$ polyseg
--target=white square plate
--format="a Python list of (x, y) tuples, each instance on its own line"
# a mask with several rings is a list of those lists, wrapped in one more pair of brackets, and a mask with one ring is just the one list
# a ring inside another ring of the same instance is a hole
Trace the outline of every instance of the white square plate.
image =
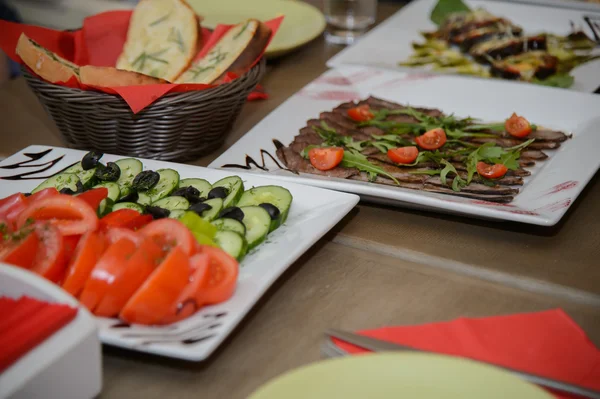
[[(387, 203), (402, 207), (410, 207), (468, 215), (474, 217), (508, 220), (541, 225), (553, 225), (559, 221), (600, 166), (600, 158), (597, 153), (600, 146), (600, 96), (591, 94), (497, 80), (470, 79), (453, 76), (409, 74), (368, 67), (346, 66), (328, 71), (285, 102), (212, 163), (209, 167), (220, 168), (228, 164), (246, 165), (249, 157), (269, 171), (261, 170), (249, 163), (253, 172), (291, 181), (359, 194), (364, 200)], [(454, 113), (460, 117), (472, 116), (489, 122), (504, 120), (514, 112), (548, 128), (573, 133), (573, 138), (564, 142), (557, 151), (548, 151), (550, 158), (529, 169), (533, 174), (526, 181), (511, 204), (499, 204), (447, 195), (356, 181), (322, 177), (306, 174), (296, 175), (281, 169), (266, 153), (276, 158), (273, 138), (287, 146), (309, 118), (318, 117), (319, 113), (333, 108), (342, 102), (364, 98), (370, 95), (406, 105), (437, 108), (448, 114)]]
[[(326, 62), (329, 67), (344, 65), (362, 65), (411, 72), (419, 72), (428, 71), (427, 67), (402, 67), (397, 64), (407, 59), (413, 52), (411, 43), (424, 41), (419, 32), (436, 30), (436, 26), (430, 19), (430, 13), (438, 0), (415, 0), (404, 7), (370, 32), (353, 45), (348, 47)], [(508, 2), (477, 0), (464, 0), (471, 9), (481, 7), (496, 15), (505, 17), (523, 28), (526, 34), (531, 35), (542, 32), (566, 35), (571, 32), (571, 22), (582, 29), (592, 39), (593, 33), (583, 17), (593, 14), (600, 22), (600, 13), (553, 7), (546, 7)], [(593, 92), (600, 86), (600, 60), (596, 60), (575, 68), (571, 73), (575, 79), (575, 83), (569, 89), (578, 91)], [(434, 72), (446, 74), (446, 72)]]
[[(171, 168), (177, 170), (182, 178), (201, 178), (214, 182), (226, 176), (237, 175), (243, 179), (245, 188), (264, 185), (276, 184), (287, 188), (294, 198), (286, 223), (269, 235), (267, 241), (248, 254), (241, 263), (237, 289), (232, 298), (225, 302), (214, 306), (206, 306), (186, 320), (171, 325), (149, 327), (124, 324), (115, 319), (97, 318), (100, 338), (103, 343), (145, 352), (194, 361), (201, 361), (208, 357), (231, 332), (264, 293), (287, 268), (345, 216), (358, 202), (359, 196), (285, 182), (280, 182), (254, 175), (151, 160), (140, 159), (146, 169)], [(86, 152), (75, 150), (43, 146), (30, 146), (0, 163), (0, 198), (19, 192), (29, 192), (47, 177), (80, 160)], [(48, 149), (52, 150), (41, 158), (17, 168), (5, 168), (10, 165), (32, 159), (26, 155), (40, 154)], [(41, 177), (30, 180), (6, 180), (6, 177), (34, 171), (28, 178)], [(123, 157), (105, 154), (102, 162), (113, 161)]]

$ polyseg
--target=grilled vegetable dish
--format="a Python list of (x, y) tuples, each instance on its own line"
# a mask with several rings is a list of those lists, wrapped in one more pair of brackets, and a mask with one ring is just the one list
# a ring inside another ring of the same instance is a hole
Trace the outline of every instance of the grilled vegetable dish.
[(450, 0), (440, 0), (432, 14), (432, 20), (440, 26), (435, 32), (423, 32), (424, 43), (413, 43), (414, 54), (407, 60), (400, 62), (400, 65), (413, 67), (429, 65), (434, 70), (479, 76), (518, 80), (558, 87), (570, 87), (574, 81), (569, 72), (577, 66), (600, 57), (593, 49), (598, 45), (582, 31), (574, 31), (565, 37), (549, 34), (527, 35), (521, 27), (504, 18), (492, 14), (482, 9), (470, 10), (462, 1)]
[(331, 111), (321, 113), (318, 119), (311, 119), (288, 146), (280, 146), (277, 151), (278, 158), (292, 171), (382, 184), (431, 192), (442, 193), (501, 203), (511, 202), (523, 184), (523, 178), (532, 174), (526, 169), (549, 157), (548, 152), (558, 148), (571, 135), (537, 126), (518, 114), (508, 115), (506, 120), (498, 123), (483, 123), (470, 117), (464, 118), (443, 114), (440, 110), (408, 107), (373, 97), (362, 101), (343, 103)]

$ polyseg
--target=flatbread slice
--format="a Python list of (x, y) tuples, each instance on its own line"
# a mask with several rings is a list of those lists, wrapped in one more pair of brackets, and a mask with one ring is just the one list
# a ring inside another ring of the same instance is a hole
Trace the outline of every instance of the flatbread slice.
[(250, 19), (231, 28), (214, 46), (206, 56), (196, 61), (177, 79), (175, 83), (199, 83), (208, 84), (213, 83), (224, 77), (227, 72), (232, 72), (240, 75), (244, 73), (264, 50), (268, 43), (271, 33), (271, 29), (263, 23), (255, 19)]
[(51, 51), (45, 48), (33, 40), (23, 33), (22, 33), (17, 43), (16, 52), (25, 64), (38, 75), (47, 81), (52, 83), (65, 82), (69, 81), (73, 77), (79, 80), (79, 66), (57, 55)]
[(79, 74), (81, 83), (88, 85), (102, 87), (115, 87), (141, 85), (169, 83), (162, 79), (156, 78), (135, 72), (122, 70), (110, 67), (99, 67), (88, 65), (79, 68)]
[(133, 11), (124, 48), (117, 61), (117, 68), (141, 73), (173, 82), (183, 71), (187, 69), (196, 53), (200, 29), (198, 17), (189, 5), (183, 0), (141, 0)]

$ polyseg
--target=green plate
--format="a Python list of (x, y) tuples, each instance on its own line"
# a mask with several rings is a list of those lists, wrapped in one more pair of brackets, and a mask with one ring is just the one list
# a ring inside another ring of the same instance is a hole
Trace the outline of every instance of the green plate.
[(265, 21), (284, 15), (285, 17), (277, 33), (271, 42), (266, 53), (268, 57), (273, 58), (287, 53), (313, 40), (324, 31), (326, 24), (324, 16), (317, 8), (304, 2), (291, 0), (187, 0), (197, 14), (203, 17), (202, 26), (209, 28), (213, 28), (220, 24), (235, 24), (250, 18), (254, 18)]
[(395, 399), (399, 398), (422, 399), (550, 399), (554, 398), (537, 386), (526, 382), (507, 372), (494, 367), (459, 358), (433, 354), (411, 353), (390, 353), (382, 354), (359, 355), (323, 361), (286, 373), (261, 387), (248, 398), (251, 399), (330, 399), (334, 398), (355, 399)]

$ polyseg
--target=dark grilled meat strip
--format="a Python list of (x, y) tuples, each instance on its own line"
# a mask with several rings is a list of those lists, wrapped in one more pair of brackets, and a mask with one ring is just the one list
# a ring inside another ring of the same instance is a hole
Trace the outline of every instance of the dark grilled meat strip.
[(307, 122), (309, 127), (315, 126), (321, 128), (322, 128), (322, 123), (323, 121), (331, 128), (335, 130), (337, 134), (344, 136), (349, 136), (358, 141), (372, 139), (369, 135), (364, 133), (359, 130), (355, 129), (349, 129), (345, 127), (340, 125), (336, 121), (329, 119), (316, 120), (312, 119)]
[(543, 34), (537, 36), (509, 38), (503, 38), (486, 41), (473, 46), (469, 52), (478, 62), (488, 64), (490, 59), (499, 60), (529, 51), (540, 50), (546, 50), (546, 38)]
[[(507, 195), (516, 195), (520, 190), (512, 188), (511, 187), (498, 185), (494, 186), (488, 186), (483, 184), (475, 183), (471, 183), (471, 184), (461, 189), (461, 192), (484, 194)], [(428, 179), (425, 184), (434, 186), (439, 187), (448, 187), (443, 184), (438, 176), (433, 176)], [(450, 184), (453, 178), (449, 177), (447, 179), (448, 184)]]
[(424, 191), (438, 193), (447, 194), (462, 197), (487, 201), (491, 202), (502, 203), (510, 203), (514, 199), (514, 195), (502, 195), (490, 193), (491, 194), (477, 193), (471, 193), (463, 191), (457, 192), (453, 191), (451, 188), (441, 187), (426, 184), (423, 189)]
[[(481, 144), (489, 142), (492, 142), (498, 145), (498, 146), (506, 148), (515, 146), (523, 143), (523, 140), (512, 138), (488, 138), (486, 137), (482, 138), (478, 137), (476, 138), (472, 138), (470, 142)], [(560, 143), (555, 141), (538, 141), (536, 140), (528, 146), (528, 148), (541, 150), (542, 149), (555, 149), (560, 147)]]
[(467, 52), (475, 45), (482, 42), (495, 38), (508, 37), (506, 36), (517, 37), (522, 34), (522, 28), (501, 22), (498, 22), (489, 26), (471, 30), (469, 31), (453, 37), (451, 40), (452, 44), (458, 45), (463, 52)]
[(544, 151), (529, 149), (531, 150), (525, 150), (521, 152), (520, 159), (537, 160), (543, 160), (549, 157), (548, 156), (548, 155), (543, 152)]
[(350, 177), (348, 179), (361, 181), (387, 185), (418, 190), (422, 190), (424, 187), (422, 183), (412, 183), (399, 181), (399, 185), (390, 179), (385, 177), (377, 176), (374, 180), (370, 180), (368, 174), (364, 172), (359, 173)]
[(493, 76), (509, 79), (518, 80), (520, 79), (529, 80), (533, 77), (540, 79), (544, 79), (556, 73), (558, 68), (559, 59), (555, 56), (551, 55), (544, 51), (530, 51), (518, 55), (510, 56), (499, 61), (492, 61), (490, 71)]

